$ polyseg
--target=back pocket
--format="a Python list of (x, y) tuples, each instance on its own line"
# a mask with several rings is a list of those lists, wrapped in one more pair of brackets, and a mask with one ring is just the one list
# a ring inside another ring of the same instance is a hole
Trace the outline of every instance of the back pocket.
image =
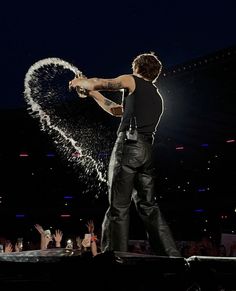
[(140, 143), (125, 143), (124, 145), (123, 152), (122, 163), (123, 165), (127, 165), (133, 167), (138, 167), (142, 165), (145, 159), (145, 147)]

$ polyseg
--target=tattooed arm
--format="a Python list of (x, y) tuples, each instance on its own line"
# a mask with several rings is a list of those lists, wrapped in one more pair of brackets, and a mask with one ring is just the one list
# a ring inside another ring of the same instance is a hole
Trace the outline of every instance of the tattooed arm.
[(116, 103), (108, 99), (99, 92), (97, 91), (90, 91), (89, 94), (98, 104), (101, 108), (110, 114), (117, 117), (121, 117), (123, 114), (123, 106)]
[(69, 82), (69, 88), (74, 88), (78, 87), (87, 91), (90, 96), (94, 98), (94, 99), (99, 105), (104, 110), (110, 114), (114, 116), (121, 117), (123, 114), (123, 107), (120, 105), (106, 98), (98, 91), (116, 91), (126, 89), (131, 93), (135, 90), (135, 81), (132, 75), (122, 75), (118, 77), (113, 79), (89, 78), (91, 79), (81, 78), (82, 77), (75, 78)]
[(86, 90), (93, 91), (117, 91), (123, 89), (128, 89), (130, 93), (134, 91), (135, 87), (135, 83), (134, 78), (130, 75), (122, 75), (118, 77), (113, 79), (92, 78), (87, 79), (79, 77), (80, 78), (74, 78), (74, 79), (70, 81), (69, 86), (70, 88), (74, 88), (79, 87)]

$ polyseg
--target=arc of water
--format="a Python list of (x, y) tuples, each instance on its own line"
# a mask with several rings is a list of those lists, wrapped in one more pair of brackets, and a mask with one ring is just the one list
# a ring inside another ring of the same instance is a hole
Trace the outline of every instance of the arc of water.
[(42, 127), (42, 131), (46, 129), (46, 127), (57, 132), (65, 141), (70, 143), (75, 150), (75, 151), (80, 153), (80, 158), (85, 158), (89, 160), (91, 165), (95, 170), (97, 174), (98, 180), (101, 182), (107, 183), (107, 181), (103, 174), (99, 169), (98, 163), (92, 156), (87, 154), (83, 154), (84, 150), (78, 146), (76, 141), (72, 138), (67, 136), (64, 130), (53, 124), (50, 117), (42, 108), (31, 96), (31, 89), (29, 85), (31, 80), (34, 76), (35, 71), (45, 66), (52, 65), (59, 65), (66, 69), (71, 70), (75, 75), (79, 76), (83, 75), (81, 71), (70, 63), (63, 60), (59, 58), (47, 58), (38, 61), (31, 66), (25, 76), (24, 83), (24, 96), (28, 105), (29, 105), (32, 113), (36, 113), (40, 120), (40, 123)]

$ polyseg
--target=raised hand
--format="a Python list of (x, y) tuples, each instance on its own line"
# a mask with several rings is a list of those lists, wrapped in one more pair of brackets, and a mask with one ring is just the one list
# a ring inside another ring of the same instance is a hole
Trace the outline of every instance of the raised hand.
[(5, 245), (5, 253), (9, 253), (13, 252), (13, 247), (11, 243), (12, 242), (7, 242)]
[(41, 235), (44, 235), (44, 230), (42, 226), (38, 224), (35, 224), (34, 226)]
[(56, 247), (61, 247), (61, 242), (63, 235), (62, 231), (60, 230), (55, 230), (55, 235), (54, 233), (53, 237), (56, 243)]
[(86, 225), (89, 233), (92, 233), (90, 234), (94, 233), (94, 227), (95, 229), (93, 220), (89, 220)]

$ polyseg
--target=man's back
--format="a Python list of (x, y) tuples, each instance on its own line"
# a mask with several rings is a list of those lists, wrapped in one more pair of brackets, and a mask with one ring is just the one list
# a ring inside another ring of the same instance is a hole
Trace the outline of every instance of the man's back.
[(135, 81), (135, 91), (126, 97), (125, 97), (123, 102), (124, 112), (123, 116), (118, 132), (126, 131), (129, 127), (131, 119), (135, 117), (137, 122), (138, 132), (145, 135), (150, 136), (154, 133), (163, 111), (163, 101), (161, 96), (158, 92), (156, 87), (150, 82), (136, 76), (133, 76)]

